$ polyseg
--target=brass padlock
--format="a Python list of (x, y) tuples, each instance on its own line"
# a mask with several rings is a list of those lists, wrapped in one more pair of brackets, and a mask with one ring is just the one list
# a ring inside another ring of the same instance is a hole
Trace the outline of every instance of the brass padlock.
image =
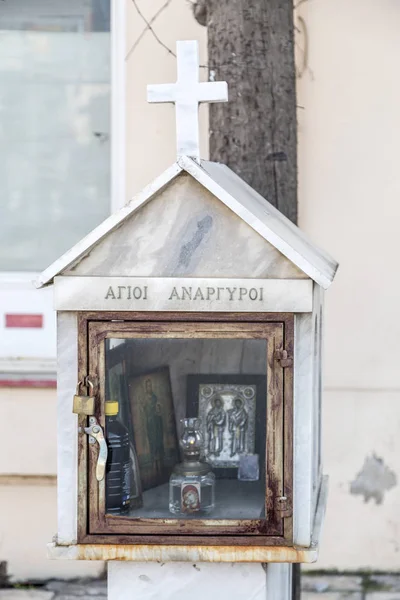
[[(94, 415), (95, 409), (95, 399), (94, 395), (81, 395), (80, 392), (82, 386), (84, 386), (84, 381), (79, 381), (77, 385), (76, 393), (73, 399), (73, 413), (81, 415)], [(89, 393), (93, 393), (94, 386), (92, 382), (87, 378), (87, 383), (90, 389)]]

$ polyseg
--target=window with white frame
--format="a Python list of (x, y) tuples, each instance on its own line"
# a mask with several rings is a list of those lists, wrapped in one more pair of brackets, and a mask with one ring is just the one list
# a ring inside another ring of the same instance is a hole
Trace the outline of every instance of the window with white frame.
[(110, 126), (111, 104), (111, 0), (3, 0), (0, 4), (0, 155), (0, 185), (1, 203), (0, 236), (0, 372), (4, 374), (53, 372), (55, 359), (55, 329), (50, 290), (36, 291), (31, 283), (36, 274), (61, 255), (111, 213), (111, 157)]

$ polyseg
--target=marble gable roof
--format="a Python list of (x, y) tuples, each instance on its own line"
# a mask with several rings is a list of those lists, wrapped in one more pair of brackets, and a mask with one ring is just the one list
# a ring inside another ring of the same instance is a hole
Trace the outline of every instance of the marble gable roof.
[(199, 164), (194, 160), (186, 156), (181, 156), (173, 165), (138, 194), (125, 206), (105, 220), (85, 237), (41, 273), (35, 283), (38, 288), (51, 284), (56, 276), (63, 274), (67, 269), (76, 264), (109, 234), (118, 227), (162, 190), (182, 172), (186, 172), (278, 250), (307, 275), (323, 288), (328, 288), (334, 278), (338, 265), (329, 255), (312, 244), (303, 232), (273, 206), (225, 165), (213, 162), (203, 161)]

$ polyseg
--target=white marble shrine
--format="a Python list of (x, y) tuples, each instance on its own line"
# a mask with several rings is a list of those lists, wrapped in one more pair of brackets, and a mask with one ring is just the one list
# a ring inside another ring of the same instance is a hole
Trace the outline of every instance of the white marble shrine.
[[(58, 326), (58, 531), (48, 550), (52, 559), (109, 560), (109, 599), (148, 598), (177, 599), (213, 597), (226, 591), (232, 600), (243, 598), (250, 587), (255, 599), (287, 600), (291, 599), (290, 563), (316, 561), (326, 498), (320, 443), (321, 373), (324, 293), (333, 280), (338, 265), (272, 205), (224, 165), (199, 159), (198, 103), (227, 101), (227, 85), (223, 82), (200, 83), (197, 42), (177, 42), (178, 82), (148, 86), (148, 101), (176, 104), (177, 161), (129, 202), (124, 208), (112, 215), (44, 271), (36, 281), (39, 288), (53, 283)], [(207, 414), (204, 436), (219, 436), (218, 444), (208, 444), (208, 458), (215, 473), (215, 497), (210, 514), (201, 514), (202, 488), (192, 482), (190, 494), (199, 494), (192, 513), (188, 515), (182, 491), (180, 518), (168, 511), (168, 476), (180, 461), (177, 439), (182, 418)], [(109, 401), (130, 441), (130, 492), (112, 514), (109, 508), (109, 473), (113, 465), (109, 446)], [(240, 454), (252, 455), (260, 468), (250, 481), (239, 480)], [(229, 443), (234, 434), (241, 440), (218, 458), (215, 448)], [(204, 385), (200, 395), (192, 385)]]

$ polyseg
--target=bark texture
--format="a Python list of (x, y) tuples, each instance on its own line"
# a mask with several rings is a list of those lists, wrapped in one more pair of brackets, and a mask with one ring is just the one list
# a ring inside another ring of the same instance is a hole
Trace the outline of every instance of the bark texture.
[[(295, 223), (297, 222), (297, 144), (296, 83), (294, 49), (293, 3), (289, 0), (198, 0), (194, 15), (202, 25), (207, 21), (209, 69), (213, 79), (228, 81), (230, 102), (210, 105), (210, 159), (226, 164)], [(300, 565), (294, 564), (292, 572), (292, 600), (299, 600), (301, 596), (301, 577)]]
[(229, 103), (210, 104), (210, 159), (225, 163), (263, 196), (295, 223), (297, 219), (297, 135), (293, 16), (293, 3), (287, 0), (207, 0), (208, 51), (211, 76), (229, 83)]

